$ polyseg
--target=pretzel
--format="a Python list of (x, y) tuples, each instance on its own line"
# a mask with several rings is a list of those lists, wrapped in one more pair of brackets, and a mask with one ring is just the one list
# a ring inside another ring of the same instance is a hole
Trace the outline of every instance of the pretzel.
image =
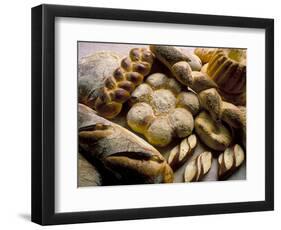
[(113, 76), (108, 77), (105, 82), (105, 86), (100, 89), (99, 95), (96, 100), (94, 106), (96, 111), (101, 115), (107, 118), (113, 118), (119, 114), (122, 108), (122, 104), (127, 101), (130, 97), (131, 93), (135, 88), (143, 82), (144, 77), (148, 75), (151, 69), (153, 62), (154, 57), (152, 53), (148, 49), (142, 48), (133, 48), (130, 52), (128, 57), (123, 58), (121, 62), (119, 67), (113, 72)]

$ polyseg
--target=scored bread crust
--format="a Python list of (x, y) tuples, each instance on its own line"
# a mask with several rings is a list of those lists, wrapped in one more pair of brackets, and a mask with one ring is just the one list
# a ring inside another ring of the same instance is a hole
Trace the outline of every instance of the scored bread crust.
[(173, 172), (163, 156), (152, 146), (141, 138), (121, 126), (107, 120), (97, 115), (95, 111), (85, 105), (79, 104), (79, 117), (78, 121), (79, 135), (79, 146), (87, 157), (99, 162), (119, 180), (125, 183), (169, 183), (173, 182)]

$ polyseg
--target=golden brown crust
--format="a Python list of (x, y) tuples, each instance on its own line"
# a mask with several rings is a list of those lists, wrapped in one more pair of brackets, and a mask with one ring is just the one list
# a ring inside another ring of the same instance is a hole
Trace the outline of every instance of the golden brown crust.
[(214, 121), (207, 111), (202, 111), (195, 119), (195, 131), (198, 136), (202, 142), (212, 149), (219, 151), (223, 151), (231, 144), (232, 140), (232, 135), (229, 129), (221, 123), (219, 122)]
[(243, 163), (245, 159), (245, 155), (244, 151), (241, 147), (241, 146), (237, 144), (235, 145), (230, 147), (226, 149), (223, 153), (219, 155), (218, 160), (218, 179), (220, 180), (224, 180), (226, 179), (234, 173)]
[(181, 140), (180, 144), (176, 145), (170, 152), (168, 159), (168, 163), (171, 167), (173, 170), (177, 170), (180, 167), (192, 156), (197, 145), (197, 138), (195, 134), (191, 134), (190, 136)]
[(185, 169), (184, 177), (184, 181), (187, 182), (196, 182), (201, 180), (209, 171), (212, 165), (212, 159), (213, 161), (212, 153), (210, 152), (204, 152), (202, 153), (201, 153), (188, 163)]
[(172, 170), (167, 163), (164, 157), (152, 146), (142, 139), (126, 129), (97, 115), (92, 109), (81, 104), (79, 104), (79, 146), (88, 157), (101, 163), (104, 167), (115, 175), (117, 179), (127, 183), (169, 183), (173, 181), (173, 174)]
[[(241, 105), (245, 104), (244, 98), (239, 96), (244, 93), (245, 93), (246, 89), (246, 54), (245, 50), (241, 49), (218, 49), (213, 55), (208, 64), (207, 70), (207, 74), (216, 82), (220, 89), (222, 91), (226, 94), (226, 100), (230, 99), (230, 102)], [(234, 95), (238, 96), (240, 101), (238, 100), (232, 102), (231, 97), (227, 97), (229, 95)]]
[(212, 57), (215, 52), (216, 52), (217, 48), (196, 48), (194, 52), (201, 60), (202, 62), (202, 64), (208, 63)]
[(142, 48), (135, 48), (130, 51), (129, 57), (125, 57), (121, 62), (119, 67), (113, 72), (113, 76), (111, 76), (106, 79), (105, 86), (101, 89), (98, 97), (95, 102), (95, 108), (98, 113), (103, 116), (107, 118), (112, 118), (118, 115), (122, 108), (122, 104), (127, 101), (130, 97), (131, 93), (135, 88), (137, 86), (142, 83), (145, 76), (150, 72), (153, 61), (153, 55), (148, 49)]

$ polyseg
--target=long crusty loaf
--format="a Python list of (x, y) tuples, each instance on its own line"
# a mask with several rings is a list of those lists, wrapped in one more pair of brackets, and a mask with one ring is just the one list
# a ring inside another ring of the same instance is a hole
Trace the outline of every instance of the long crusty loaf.
[(145, 141), (126, 129), (99, 116), (95, 112), (95, 111), (85, 105), (79, 104), (79, 146), (89, 158), (96, 160), (102, 163), (105, 168), (113, 173), (117, 179), (122, 180), (123, 184), (136, 183), (169, 183), (173, 181), (173, 172), (162, 155), (152, 146)]

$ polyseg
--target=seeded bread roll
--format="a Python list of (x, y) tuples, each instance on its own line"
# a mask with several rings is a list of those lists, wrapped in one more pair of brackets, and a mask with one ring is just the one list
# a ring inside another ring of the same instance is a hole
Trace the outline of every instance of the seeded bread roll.
[(162, 155), (152, 146), (142, 139), (126, 129), (99, 116), (95, 112), (95, 111), (84, 105), (79, 104), (79, 118), (78, 122), (79, 132), (79, 146), (87, 157), (102, 164), (106, 170), (110, 171), (122, 184), (141, 183), (173, 183), (173, 172)]

